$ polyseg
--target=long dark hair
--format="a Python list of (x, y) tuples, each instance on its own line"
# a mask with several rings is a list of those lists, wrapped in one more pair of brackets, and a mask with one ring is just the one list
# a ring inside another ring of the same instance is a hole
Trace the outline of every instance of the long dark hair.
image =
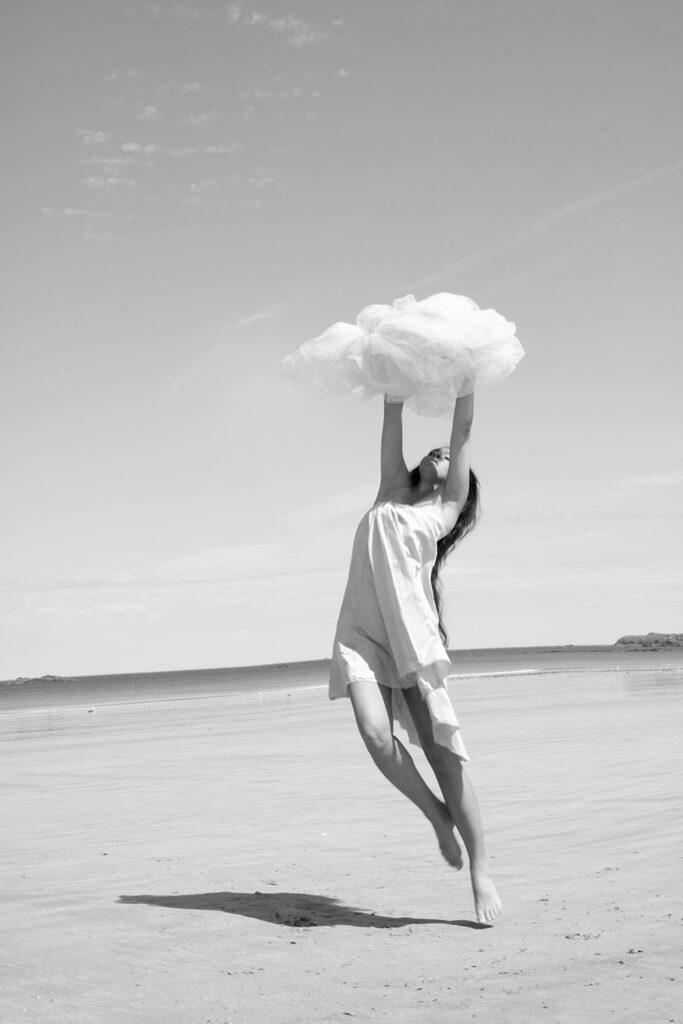
[[(469, 489), (466, 501), (452, 530), (437, 542), (437, 556), (431, 574), (431, 582), (438, 617), (439, 631), (444, 646), (448, 646), (448, 635), (442, 619), (442, 584), (439, 578), (441, 566), (446, 557), (457, 543), (472, 530), (478, 519), (480, 511), (480, 482), (471, 467), (469, 473)], [(419, 464), (409, 472), (411, 488), (416, 488), (420, 481)]]

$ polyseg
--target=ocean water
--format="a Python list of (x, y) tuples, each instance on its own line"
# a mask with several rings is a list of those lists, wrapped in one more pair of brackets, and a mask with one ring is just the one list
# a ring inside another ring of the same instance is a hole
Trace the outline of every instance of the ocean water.
[(23, 708), (46, 706), (76, 707), (86, 705), (103, 705), (190, 699), (218, 696), (247, 696), (265, 691), (276, 692), (292, 688), (317, 686), (324, 680), (329, 662), (317, 662), (207, 669), (79, 676), (56, 679), (34, 679), (21, 682), (8, 681), (0, 683), (0, 714)]
[[(0, 682), (0, 716), (23, 710), (63, 707), (87, 707), (224, 697), (241, 698), (327, 687), (330, 659), (311, 661), (223, 668), (46, 678)], [(631, 651), (615, 646), (571, 646), (559, 647), (529, 647), (449, 651), (454, 672), (463, 681), (473, 681), (475, 693), (477, 682), (500, 678), (504, 690), (510, 691), (513, 678), (538, 675), (549, 676), (570, 674), (577, 678), (594, 673), (660, 673), (663, 679), (679, 679), (683, 666), (683, 648), (654, 651)]]

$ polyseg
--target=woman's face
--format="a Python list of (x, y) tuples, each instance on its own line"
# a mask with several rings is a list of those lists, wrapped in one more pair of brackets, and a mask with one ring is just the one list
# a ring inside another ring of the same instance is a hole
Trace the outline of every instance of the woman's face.
[(450, 460), (450, 450), (448, 446), (432, 449), (421, 461), (419, 465), (421, 478), (437, 483), (445, 482), (447, 477)]

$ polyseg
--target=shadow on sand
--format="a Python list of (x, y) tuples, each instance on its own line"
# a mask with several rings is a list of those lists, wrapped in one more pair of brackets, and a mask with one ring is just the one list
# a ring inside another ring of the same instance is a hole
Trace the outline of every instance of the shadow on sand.
[(410, 917), (389, 917), (349, 907), (332, 897), (301, 893), (256, 891), (251, 893), (241, 892), (220, 892), (193, 894), (155, 895), (121, 895), (117, 902), (123, 904), (144, 904), (174, 909), (213, 910), (258, 919), (272, 924), (292, 927), (347, 926), (370, 928), (394, 928), (430, 924), (454, 925), (476, 929), (489, 927), (473, 921)]

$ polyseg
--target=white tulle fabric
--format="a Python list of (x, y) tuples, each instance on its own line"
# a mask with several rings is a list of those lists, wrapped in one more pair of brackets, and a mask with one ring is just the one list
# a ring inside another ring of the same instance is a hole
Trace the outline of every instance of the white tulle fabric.
[(318, 337), (305, 342), (284, 359), (281, 370), (283, 376), (297, 385), (318, 387), (331, 394), (353, 393), (366, 400), (383, 393), (389, 401), (402, 401), (417, 413), (426, 416), (439, 416), (451, 412), (458, 396), (494, 386), (511, 374), (525, 353), (515, 334), (516, 326), (492, 309), (482, 309), (469, 297), (447, 293), (439, 293), (419, 301), (411, 294), (397, 300), (391, 305), (368, 305), (361, 311), (355, 324), (336, 322)]

